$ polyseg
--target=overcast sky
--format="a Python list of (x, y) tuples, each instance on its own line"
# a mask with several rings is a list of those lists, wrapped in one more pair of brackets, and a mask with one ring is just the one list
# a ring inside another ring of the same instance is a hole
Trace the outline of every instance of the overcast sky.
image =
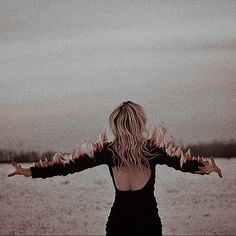
[(35, 150), (48, 150), (69, 151), (87, 139), (96, 139), (100, 131), (105, 130), (109, 115), (115, 107), (125, 100), (133, 100), (143, 106), (150, 121), (165, 122), (170, 133), (184, 144), (215, 140), (228, 140), (236, 137), (236, 114), (235, 110), (236, 98), (236, 1), (110, 1), (24, 1), (0, 1), (0, 148), (6, 147)]

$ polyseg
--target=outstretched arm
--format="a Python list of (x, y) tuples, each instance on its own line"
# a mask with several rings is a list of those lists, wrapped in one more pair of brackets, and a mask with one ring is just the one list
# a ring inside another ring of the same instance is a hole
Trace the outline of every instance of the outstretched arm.
[(164, 164), (168, 166), (184, 172), (187, 172), (199, 174), (209, 174), (212, 172), (216, 172), (222, 178), (222, 173), (220, 168), (216, 165), (214, 160), (212, 156), (208, 158), (200, 157), (195, 157), (190, 154), (190, 148), (185, 154), (180, 147), (173, 146), (172, 141), (166, 144), (165, 139), (165, 135), (167, 130), (163, 127), (161, 127), (158, 132), (157, 128), (151, 137), (150, 142), (152, 153), (156, 154), (154, 161), (155, 164)]
[(7, 176), (10, 177), (16, 175), (22, 175), (26, 177), (28, 177), (32, 176), (32, 178), (47, 178), (55, 176), (63, 175), (63, 176), (84, 170), (85, 169), (93, 167), (98, 165), (103, 164), (103, 163), (100, 156), (101, 153), (97, 153), (92, 157), (87, 154), (80, 155), (80, 156), (75, 158), (71, 158), (71, 160), (67, 161), (65, 160), (63, 155), (59, 153), (56, 153), (53, 158), (53, 161), (48, 162), (46, 158), (45, 161), (41, 160), (29, 168), (24, 168), (13, 160), (12, 165), (17, 169), (12, 173)]
[(216, 172), (221, 177), (222, 177), (222, 173), (220, 168), (216, 165), (214, 160), (213, 157), (206, 158), (202, 157), (195, 157), (190, 154), (190, 149), (188, 152), (184, 153), (180, 147), (176, 148), (174, 148), (171, 146), (167, 147), (165, 146), (163, 147), (158, 149), (158, 155), (155, 159), (156, 164), (164, 164), (168, 166), (184, 172), (187, 172), (199, 174), (209, 174), (212, 172)]
[(65, 176), (66, 175), (81, 171), (85, 169), (94, 167), (102, 164), (106, 164), (107, 161), (108, 149), (105, 147), (109, 144), (106, 142), (102, 142), (105, 140), (99, 140), (99, 142), (90, 145), (87, 149), (83, 147), (79, 149), (74, 153), (70, 155), (70, 160), (65, 160), (65, 156), (57, 152), (53, 157), (53, 161), (47, 161), (46, 157), (44, 161), (39, 161), (33, 166), (27, 169), (23, 168), (15, 162), (11, 162), (16, 169), (16, 171), (8, 175), (9, 177), (12, 176), (17, 175), (32, 176), (32, 178), (46, 178), (61, 175)]
[(42, 162), (39, 166), (32, 167), (30, 168), (32, 175), (33, 178), (46, 178), (54, 176), (63, 175), (63, 176), (77, 172), (83, 171), (83, 170), (97, 166), (102, 164), (106, 164), (107, 156), (108, 155), (107, 151), (108, 151), (105, 146), (108, 144), (99, 147), (96, 143), (89, 151), (83, 150), (85, 149), (80, 149), (75, 153), (74, 153), (69, 161), (64, 160), (62, 156), (60, 154), (56, 154), (52, 163), (47, 164), (46, 162)]

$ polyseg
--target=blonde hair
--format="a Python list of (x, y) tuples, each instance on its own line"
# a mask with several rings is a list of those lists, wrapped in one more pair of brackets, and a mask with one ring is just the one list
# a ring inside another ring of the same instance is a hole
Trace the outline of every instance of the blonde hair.
[(151, 155), (146, 147), (147, 138), (149, 134), (146, 128), (147, 118), (143, 109), (140, 105), (135, 103), (131, 101), (126, 101), (121, 104), (110, 114), (109, 121), (109, 126), (114, 136), (114, 139), (112, 143), (112, 148), (117, 155), (114, 156), (117, 161), (117, 168), (120, 168), (121, 166), (130, 167), (142, 167), (144, 166), (149, 167), (149, 163), (146, 157)]

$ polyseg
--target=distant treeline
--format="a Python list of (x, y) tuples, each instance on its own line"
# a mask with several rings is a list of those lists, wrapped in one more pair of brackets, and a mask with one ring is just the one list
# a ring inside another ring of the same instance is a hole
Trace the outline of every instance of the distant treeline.
[[(226, 157), (224, 158), (236, 157), (236, 142), (235, 140), (231, 140), (227, 142), (214, 141), (210, 143), (202, 143), (191, 145), (186, 146), (188, 147), (183, 147), (184, 151), (190, 148), (191, 152), (192, 155), (197, 156), (209, 156), (211, 155), (215, 157)], [(14, 151), (5, 149), (1, 149), (0, 152), (0, 163), (8, 163), (12, 161), (10, 160), (14, 160), (18, 162), (34, 162), (39, 161), (40, 158), (45, 158), (45, 157), (49, 160), (51, 160), (52, 156), (57, 152), (53, 151), (49, 151), (41, 153), (40, 152), (30, 151)]]
[(45, 156), (48, 160), (51, 160), (53, 155), (57, 152), (50, 151), (44, 152), (43, 153), (32, 151), (14, 151), (5, 149), (1, 149), (0, 152), (0, 163), (8, 163), (14, 160), (17, 162), (34, 162), (39, 161), (42, 157), (44, 160)]
[(233, 138), (229, 141), (224, 143), (219, 141), (214, 141), (211, 143), (201, 143), (192, 145), (188, 145), (188, 148), (190, 148), (191, 152), (192, 155), (197, 156), (209, 156), (211, 155), (215, 157), (224, 157), (228, 158), (232, 157), (236, 157), (236, 142)]

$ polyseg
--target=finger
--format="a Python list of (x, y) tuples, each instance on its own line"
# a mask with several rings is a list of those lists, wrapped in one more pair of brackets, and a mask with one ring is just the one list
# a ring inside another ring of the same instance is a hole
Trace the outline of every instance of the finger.
[(223, 175), (222, 177), (222, 172), (220, 168), (219, 167), (217, 172), (220, 178), (221, 177), (222, 179)]
[(210, 159), (213, 165), (215, 165), (215, 161), (213, 157), (211, 156), (210, 155)]
[(16, 169), (18, 171), (20, 169), (22, 169), (21, 165), (14, 161), (13, 164), (13, 165)]
[(15, 172), (13, 172), (9, 174), (8, 173), (8, 177), (11, 177), (17, 174), (16, 170)]
[(16, 169), (18, 166), (17, 162), (13, 160), (11, 163)]

